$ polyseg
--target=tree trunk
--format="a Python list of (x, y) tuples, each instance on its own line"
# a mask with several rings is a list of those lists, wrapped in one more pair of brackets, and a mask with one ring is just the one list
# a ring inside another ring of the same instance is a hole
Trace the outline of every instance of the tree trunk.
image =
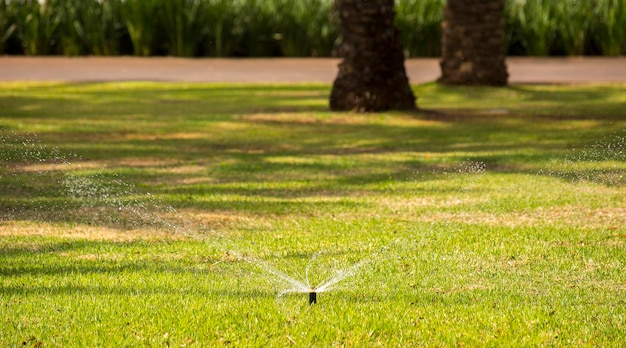
[(342, 42), (339, 48), (339, 55), (344, 59), (339, 65), (339, 72), (334, 82), (330, 98), (330, 109), (337, 111), (354, 110), (360, 112), (382, 111), (392, 109), (416, 109), (415, 98), (409, 84), (404, 65), (404, 55), (398, 39), (398, 32), (393, 23), (395, 14), (394, 9), (394, 0), (336, 0), (335, 8), (339, 17)]
[(447, 0), (444, 12), (444, 21), (442, 25), (442, 59), (440, 63), (442, 74), (438, 81), (445, 84), (460, 85), (487, 85), (502, 86), (507, 84), (508, 76), (505, 60), (504, 0)]

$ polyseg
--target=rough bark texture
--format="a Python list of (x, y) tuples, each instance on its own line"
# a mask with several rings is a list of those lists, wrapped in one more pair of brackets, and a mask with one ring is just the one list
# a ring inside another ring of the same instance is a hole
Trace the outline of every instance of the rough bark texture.
[(394, 109), (416, 109), (415, 98), (409, 84), (404, 65), (404, 55), (398, 39), (398, 32), (393, 23), (395, 14), (394, 9), (394, 0), (336, 0), (335, 7), (339, 17), (342, 39), (342, 43), (339, 48), (339, 55), (344, 59), (339, 65), (339, 72), (334, 82), (330, 98), (330, 108), (337, 111), (348, 110), (355, 110), (361, 112), (370, 112)]
[(490, 85), (499, 86), (506, 85), (508, 81), (508, 74), (505, 61), (504, 0), (447, 0), (444, 12), (444, 21), (442, 25), (442, 59), (440, 63), (442, 74), (439, 81), (445, 84), (462, 85)]

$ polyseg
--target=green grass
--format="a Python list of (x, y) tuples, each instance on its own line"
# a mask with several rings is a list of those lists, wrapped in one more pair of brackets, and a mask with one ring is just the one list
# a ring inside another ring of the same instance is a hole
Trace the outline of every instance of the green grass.
[[(333, 113), (327, 111), (328, 85), (243, 85), (139, 83), (58, 84), (54, 83), (1, 83), (0, 96), (0, 346), (161, 346), (588, 346), (620, 346), (624, 340), (626, 295), (626, 203), (626, 85), (516, 86), (505, 88), (453, 88), (430, 84), (414, 86), (422, 112), (373, 114)], [(311, 262), (310, 279), (315, 284), (364, 259), (367, 264), (335, 290), (318, 294), (318, 304), (309, 307), (306, 294), (277, 295), (284, 287), (253, 264), (260, 260), (290, 275), (303, 275)]]

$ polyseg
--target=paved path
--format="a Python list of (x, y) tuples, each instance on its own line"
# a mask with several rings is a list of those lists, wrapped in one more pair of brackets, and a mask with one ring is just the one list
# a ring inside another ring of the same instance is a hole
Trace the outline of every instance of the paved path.
[[(319, 82), (330, 83), (334, 80), (337, 70), (338, 59), (324, 58), (230, 59), (190, 59), (166, 57), (152, 58), (120, 57), (82, 57), (76, 58), (54, 57), (6, 57), (0, 57), (0, 81), (59, 81), (78, 82), (101, 81), (176, 81), (199, 82), (285, 82), (289, 83), (302, 82)], [(626, 57), (610, 58), (524, 58), (512, 57), (507, 60), (511, 83), (578, 83), (601, 82), (626, 82)], [(438, 59), (410, 59), (405, 62), (411, 83), (421, 83), (435, 80), (440, 74)]]

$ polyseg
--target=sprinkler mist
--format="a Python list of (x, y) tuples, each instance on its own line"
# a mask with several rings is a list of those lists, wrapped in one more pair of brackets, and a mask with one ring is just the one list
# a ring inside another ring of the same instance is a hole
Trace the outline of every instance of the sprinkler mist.
[[(304, 277), (294, 277), (290, 276), (262, 260), (248, 256), (242, 256), (242, 259), (253, 264), (274, 277), (280, 284), (290, 286), (278, 294), (279, 297), (288, 293), (309, 293), (309, 305), (317, 304), (317, 293), (333, 290), (339, 283), (358, 274), (364, 268), (382, 255), (386, 255), (389, 245), (383, 247), (366, 258), (346, 268), (335, 271), (334, 275), (328, 278), (317, 285), (312, 285), (309, 279), (309, 271), (312, 261), (316, 259), (318, 254), (313, 256), (306, 269)], [(398, 238), (394, 243), (401, 241)]]
[(309, 290), (309, 304), (311, 305), (316, 303), (317, 302), (316, 297), (316, 289), (313, 287), (312, 286)]

